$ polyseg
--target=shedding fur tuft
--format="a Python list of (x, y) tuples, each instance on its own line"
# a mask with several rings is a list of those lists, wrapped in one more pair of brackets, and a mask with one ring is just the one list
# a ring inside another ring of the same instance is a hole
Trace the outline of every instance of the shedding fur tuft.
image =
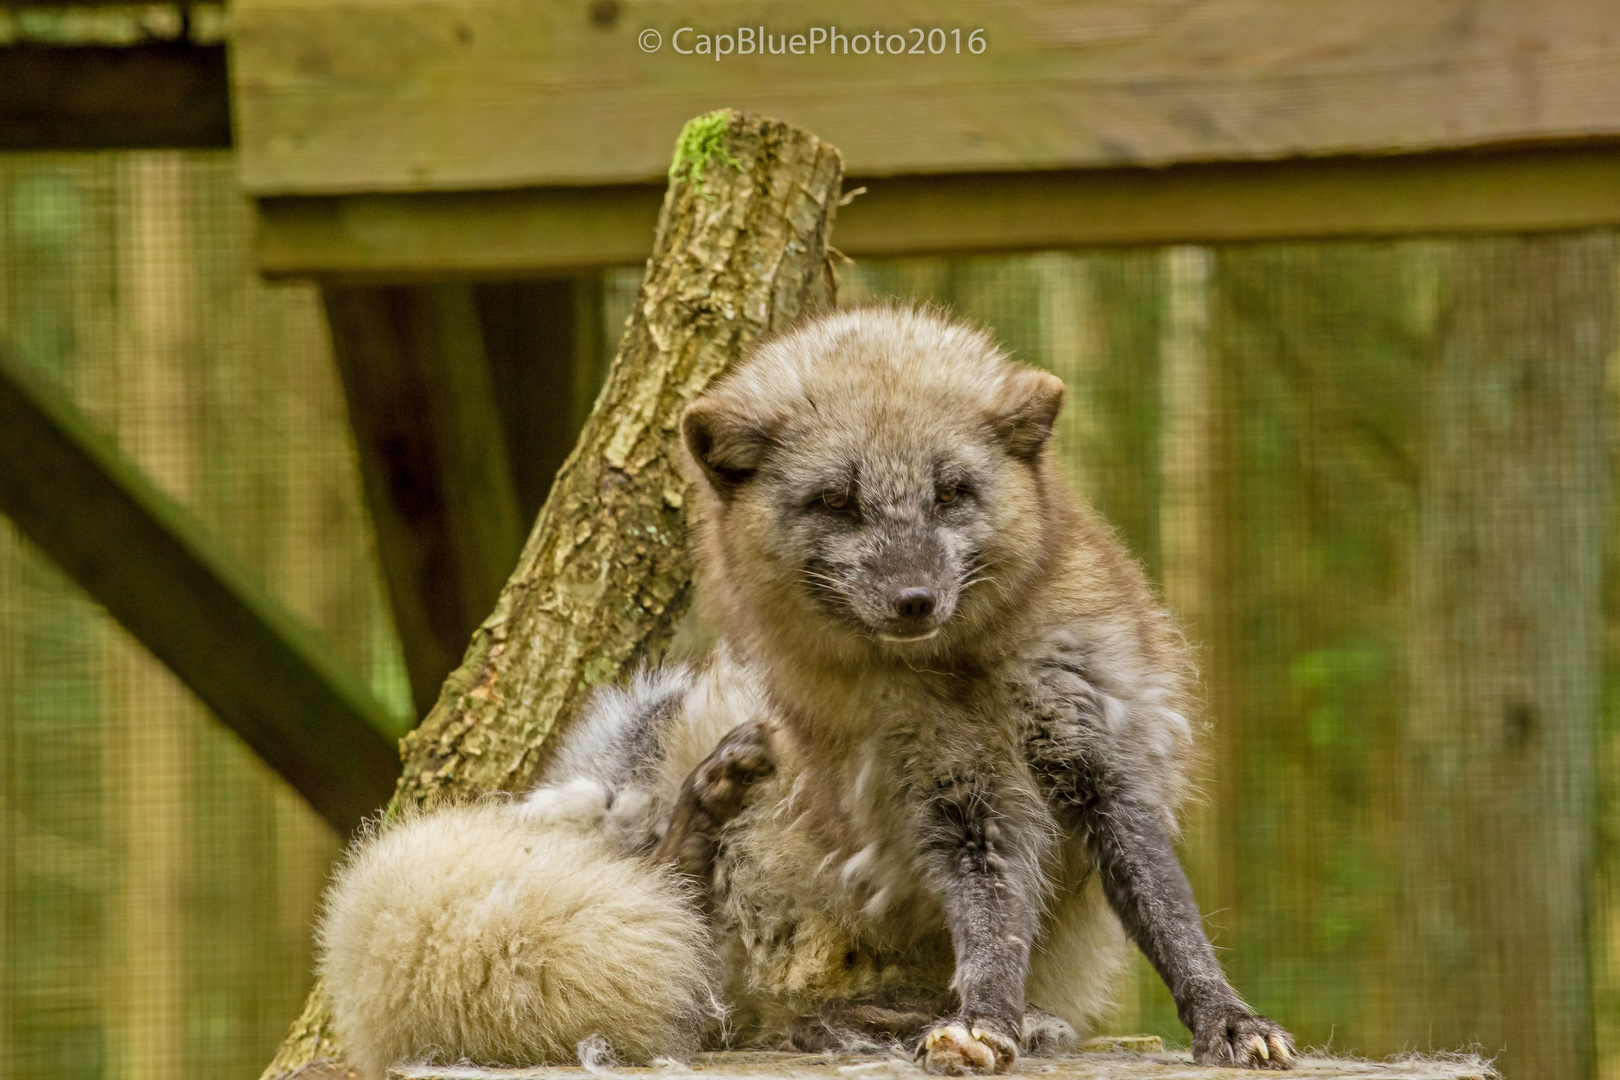
[(383, 1080), (390, 1065), (405, 1059), (511, 1065), (574, 1062), (585, 1045), (594, 1060), (645, 1061), (694, 1050), (713, 1001), (708, 930), (686, 887), (672, 872), (616, 850), (602, 836), (564, 820), (538, 818), (510, 801), (485, 800), (416, 816), (358, 840), (328, 891), (318, 932), (320, 972), (326, 982), (335, 1023), (350, 1061), (369, 1080)]

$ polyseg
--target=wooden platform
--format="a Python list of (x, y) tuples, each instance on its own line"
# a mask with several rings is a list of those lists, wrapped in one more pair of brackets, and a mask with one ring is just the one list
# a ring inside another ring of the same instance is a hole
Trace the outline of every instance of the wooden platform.
[[(710, 1080), (908, 1080), (927, 1075), (905, 1058), (876, 1055), (813, 1055), (767, 1052), (706, 1053), (688, 1063), (648, 1067), (604, 1067), (561, 1066), (499, 1070), (456, 1067), (407, 1067), (391, 1071), (389, 1080), (569, 1080), (614, 1076), (630, 1078), (677, 1077)], [(1165, 1052), (1156, 1036), (1092, 1041), (1085, 1052), (1053, 1058), (1025, 1058), (1016, 1065), (1011, 1075), (1059, 1080), (1232, 1080), (1245, 1076), (1274, 1076), (1278, 1073), (1197, 1067), (1183, 1051)], [(1494, 1080), (1498, 1076), (1486, 1061), (1469, 1055), (1443, 1058), (1412, 1058), (1389, 1062), (1370, 1062), (1338, 1057), (1303, 1057), (1288, 1076), (1316, 1080), (1363, 1078), (1381, 1080)]]

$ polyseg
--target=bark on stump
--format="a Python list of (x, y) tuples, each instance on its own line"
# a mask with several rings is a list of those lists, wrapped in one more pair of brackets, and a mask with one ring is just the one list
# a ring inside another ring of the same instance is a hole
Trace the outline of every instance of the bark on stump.
[[(843, 162), (836, 148), (786, 124), (729, 111), (695, 120), (683, 131), (644, 280), (604, 388), (533, 527), (517, 567), (421, 726), (402, 742), (403, 774), (390, 809), (525, 787), (542, 766), (555, 727), (572, 716), (590, 691), (661, 655), (689, 601), (691, 567), (685, 544), (686, 484), (679, 471), (678, 421), (683, 409), (754, 341), (837, 299), (826, 247), (840, 195)], [(318, 982), (262, 1080), (344, 1074), (322, 987)]]

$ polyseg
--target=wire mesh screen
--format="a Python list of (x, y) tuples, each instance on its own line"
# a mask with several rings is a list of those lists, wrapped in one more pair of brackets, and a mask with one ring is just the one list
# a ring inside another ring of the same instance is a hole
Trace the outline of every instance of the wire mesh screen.
[[(300, 1005), (309, 981), (311, 915), (338, 839), (301, 800), (199, 706), (177, 681), (0, 518), (0, 1077), (257, 1076)], [(224, 546), (371, 678), (374, 691), (403, 711), (409, 700), (374, 566), (340, 391), (313, 289), (261, 284), (249, 268), (247, 216), (226, 154), (0, 155), (0, 331), (21, 357), (59, 386), (157, 482), (205, 521)]]
[[(1202, 799), (1192, 812), (1182, 854), (1238, 989), (1310, 1043), (1372, 1054), (1479, 1044), (1513, 1076), (1620, 1076), (1620, 906), (1613, 867), (1617, 578), (1609, 510), (1617, 284), (1614, 238), (1588, 235), (1377, 244), (1339, 243), (866, 262), (843, 270), (845, 300), (892, 294), (935, 300), (989, 325), (1016, 355), (1060, 373), (1069, 389), (1055, 444), (1064, 471), (1112, 522), (1190, 629), (1212, 715)], [(310, 916), (336, 841), (312, 813), (7, 524), (0, 549), (0, 1077), (256, 1076), (297, 1010), (308, 981)], [(401, 712), (410, 700), (380, 589), (340, 393), (312, 289), (261, 284), (250, 271), (246, 219), (224, 153), (0, 156), (0, 333), (306, 618)], [(1158, 978), (1139, 963), (1114, 1026), (1186, 1040)], [(607, 342), (617, 341), (640, 271), (614, 271), (601, 280)]]
[[(845, 272), (843, 299), (895, 294), (941, 302), (992, 327), (1015, 355), (1061, 374), (1070, 392), (1055, 448), (1072, 481), (1108, 516), (1185, 622), (1197, 649), (1212, 717), (1205, 785), (1182, 850), (1211, 931), (1238, 989), (1310, 1044), (1377, 1055), (1475, 1045), (1496, 1054), (1508, 1076), (1615, 1074), (1613, 965), (1610, 959), (1613, 710), (1601, 707), (1615, 662), (1609, 502), (1617, 277), (1610, 235), (1370, 244), (1344, 243), (866, 264)], [(1186, 1039), (1159, 979), (1140, 962), (1117, 1024)]]

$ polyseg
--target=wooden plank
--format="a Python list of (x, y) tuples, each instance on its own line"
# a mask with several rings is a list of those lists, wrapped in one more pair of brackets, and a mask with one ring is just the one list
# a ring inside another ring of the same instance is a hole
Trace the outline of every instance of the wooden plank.
[(0, 346), (0, 510), (147, 648), (178, 675), (216, 715), (292, 785), (340, 832), (347, 832), (388, 799), (399, 772), (395, 740), (407, 726), (387, 712), (313, 631), (283, 608), (217, 547), (189, 513), (154, 487), (66, 401)]
[(446, 675), (458, 665), (473, 631), (489, 613), (517, 559), (524, 537), (500, 411), (486, 358), (476, 300), (468, 285), (444, 284), (434, 286), (325, 288), (323, 298), (359, 451), (364, 490), (376, 530), (380, 556), (417, 712), (423, 716), (437, 699)]
[(262, 199), (257, 202), (257, 263), (271, 277), (330, 276), (356, 282), (559, 273), (643, 262), (651, 253), (653, 229), (663, 198), (663, 184), (467, 193)]
[(1620, 145), (1529, 150), (1183, 166), (1179, 168), (909, 178), (870, 183), (869, 192), (841, 213), (837, 240), (848, 254), (869, 256), (950, 251), (1037, 250), (1043, 248), (1569, 230), (1620, 223)]
[[(842, 148), (851, 176), (1095, 167), (1429, 150), (1620, 134), (1620, 22), (1610, 4), (1585, 0), (1328, 0), (1283, 4), (1268, 0), (902, 0), (875, 10), (867, 0), (823, 0), (813, 14), (764, 0), (619, 0), (594, 6), (563, 0), (245, 0), (233, 8), (233, 74), (245, 186), (258, 195), (479, 189), (656, 181), (668, 165), (668, 142), (686, 118), (722, 106), (744, 108), (801, 126)], [(677, 55), (673, 35), (695, 50), (699, 36), (762, 26), (775, 42), (813, 26), (845, 34), (904, 33), (904, 55), (761, 55)], [(912, 55), (913, 29), (947, 31), (942, 55)], [(661, 36), (657, 52), (643, 52), (637, 37), (649, 29)], [(983, 55), (969, 54), (970, 31), (983, 28)]]
[(225, 46), (173, 42), (148, 42), (126, 47), (19, 44), (0, 47), (0, 150), (192, 148), (220, 148), (232, 145)]
[[(1620, 224), (1620, 143), (1606, 145), (1325, 160), (851, 180), (869, 190), (840, 212), (835, 241), (851, 257), (872, 258), (924, 253), (1014, 251), (1099, 246), (1571, 230)], [(393, 194), (264, 199), (258, 202), (258, 261), (271, 276), (316, 276), (342, 280), (409, 280), (417, 278), (542, 274), (640, 262), (648, 255), (660, 197), (657, 187), (614, 186), (487, 193)]]

